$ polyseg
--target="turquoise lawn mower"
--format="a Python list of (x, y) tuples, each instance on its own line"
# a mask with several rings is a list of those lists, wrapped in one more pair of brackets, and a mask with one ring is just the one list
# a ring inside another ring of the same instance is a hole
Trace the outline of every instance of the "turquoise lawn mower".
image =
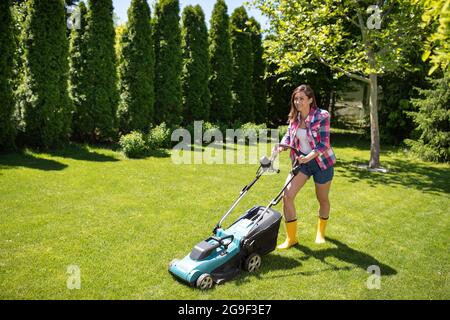
[[(228, 228), (224, 229), (221, 224), (265, 172), (272, 172), (279, 173), (278, 169), (273, 169), (273, 164), (276, 154), (269, 159), (265, 156), (260, 159), (260, 163), (254, 179), (242, 189), (239, 196), (217, 224), (213, 230), (213, 235), (195, 245), (191, 252), (181, 260), (175, 259), (169, 263), (169, 272), (178, 279), (202, 290), (213, 288), (214, 283), (219, 284), (231, 279), (244, 270), (252, 273), (259, 269), (262, 261), (261, 257), (273, 251), (276, 247), (279, 228), (282, 215), (271, 208), (281, 200), (283, 192), (298, 172), (299, 166), (292, 168), (292, 177), (277, 195), (267, 206), (255, 206), (248, 210), (242, 215)], [(292, 147), (285, 145), (279, 145), (288, 148)]]

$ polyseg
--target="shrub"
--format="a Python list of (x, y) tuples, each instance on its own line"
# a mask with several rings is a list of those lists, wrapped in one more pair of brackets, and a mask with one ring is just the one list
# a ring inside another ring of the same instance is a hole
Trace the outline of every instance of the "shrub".
[(248, 139), (252, 138), (254, 139), (259, 137), (263, 137), (267, 135), (267, 131), (268, 131), (266, 124), (262, 124), (258, 125), (250, 122), (248, 122), (241, 125), (240, 129), (242, 129), (247, 140)]
[(119, 143), (124, 154), (129, 158), (140, 158), (145, 156), (148, 150), (146, 142), (142, 133), (137, 131), (133, 131), (126, 135), (121, 136)]
[(171, 131), (164, 122), (159, 125), (151, 129), (147, 137), (147, 144), (150, 149), (165, 148), (170, 147), (171, 145)]
[(287, 132), (288, 125), (287, 127), (287, 125), (283, 125), (278, 127), (279, 136), (280, 142), (281, 140)]

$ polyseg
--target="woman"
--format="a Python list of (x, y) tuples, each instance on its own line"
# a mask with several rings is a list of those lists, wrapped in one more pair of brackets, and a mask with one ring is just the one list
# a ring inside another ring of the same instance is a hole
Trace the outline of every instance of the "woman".
[[(291, 109), (288, 117), (289, 123), (288, 130), (281, 143), (292, 147), (300, 151), (301, 155), (297, 156), (291, 148), (290, 156), (293, 165), (301, 165), (297, 174), (285, 190), (283, 197), (283, 209), (285, 220), (287, 237), (284, 243), (278, 246), (279, 249), (286, 249), (298, 243), (297, 232), (297, 218), (294, 203), (294, 199), (311, 175), (314, 180), (317, 199), (319, 203), (318, 224), (315, 243), (325, 243), (325, 229), (330, 211), (329, 192), (334, 172), (333, 166), (336, 162), (336, 158), (330, 144), (330, 118), (328, 112), (318, 108), (313, 91), (308, 85), (301, 85), (295, 89), (291, 97)], [(280, 152), (289, 148), (279, 146), (273, 152)], [(287, 177), (286, 183), (290, 180), (292, 173)]]

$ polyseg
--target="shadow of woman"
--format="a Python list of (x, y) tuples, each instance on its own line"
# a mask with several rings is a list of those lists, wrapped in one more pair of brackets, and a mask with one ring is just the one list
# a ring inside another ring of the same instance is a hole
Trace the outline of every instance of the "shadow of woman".
[(294, 247), (301, 251), (306, 255), (300, 259), (302, 260), (306, 260), (310, 258), (314, 258), (329, 266), (333, 270), (342, 270), (342, 267), (338, 267), (327, 261), (326, 258), (333, 257), (339, 260), (347, 263), (353, 265), (353, 267), (346, 267), (347, 269), (360, 268), (364, 270), (367, 270), (369, 266), (375, 265), (380, 268), (381, 275), (385, 276), (389, 276), (397, 274), (397, 271), (391, 267), (383, 263), (366, 253), (354, 249), (343, 243), (338, 240), (326, 237), (327, 241), (335, 245), (337, 247), (317, 250), (312, 250), (306, 246), (300, 245)]

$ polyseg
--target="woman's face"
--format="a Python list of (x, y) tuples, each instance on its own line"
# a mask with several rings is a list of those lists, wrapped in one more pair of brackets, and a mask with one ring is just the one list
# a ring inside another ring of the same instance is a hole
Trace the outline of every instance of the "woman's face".
[(308, 98), (304, 92), (298, 92), (300, 93), (296, 93), (294, 97), (294, 105), (297, 110), (297, 111), (301, 112), (302, 111), (309, 111), (310, 105), (312, 102), (312, 98)]

